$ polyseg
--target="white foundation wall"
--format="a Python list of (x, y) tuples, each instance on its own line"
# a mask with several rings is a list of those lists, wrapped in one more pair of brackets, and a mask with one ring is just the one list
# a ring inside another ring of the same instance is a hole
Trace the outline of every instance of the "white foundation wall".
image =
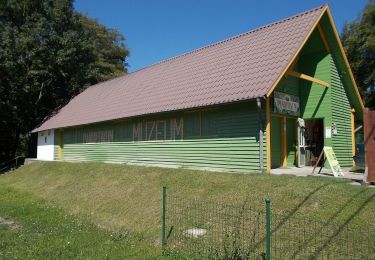
[(37, 153), (37, 159), (42, 160), (53, 160), (54, 158), (54, 130), (48, 130), (44, 131), (38, 132), (38, 136)]

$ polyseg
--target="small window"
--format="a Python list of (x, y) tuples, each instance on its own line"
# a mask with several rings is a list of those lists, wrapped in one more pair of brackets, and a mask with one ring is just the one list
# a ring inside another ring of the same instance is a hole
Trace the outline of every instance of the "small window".
[(51, 132), (52, 131), (48, 130), (48, 136), (50, 136)]
[(47, 137), (44, 138), (45, 143), (47, 143)]
[(200, 137), (201, 135), (201, 113), (199, 112), (188, 112), (184, 117), (184, 136), (186, 136), (188, 138)]
[(202, 136), (215, 136), (217, 133), (217, 111), (215, 110), (206, 110), (208, 111), (203, 111), (201, 116), (202, 122), (201, 126), (202, 128)]

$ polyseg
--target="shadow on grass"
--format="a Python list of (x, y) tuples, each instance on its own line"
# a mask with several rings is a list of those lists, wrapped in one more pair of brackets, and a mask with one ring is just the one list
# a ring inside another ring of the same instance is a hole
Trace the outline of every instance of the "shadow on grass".
[[(331, 183), (326, 183), (317, 187), (313, 190), (297, 205), (285, 216), (280, 221), (275, 228), (271, 229), (271, 236), (277, 232), (287, 221), (291, 219), (293, 215), (295, 215), (298, 210), (315, 194), (322, 189), (330, 185), (334, 185)], [(265, 242), (266, 238), (265, 235), (255, 246), (254, 244), (254, 248), (256, 248)]]
[[(313, 190), (297, 205), (286, 215), (277, 223), (276, 227), (271, 229), (271, 237), (276, 235), (275, 233), (285, 226), (289, 221), (293, 220), (293, 217), (297, 212), (311, 197), (324, 188), (334, 185), (342, 184), (346, 184), (348, 183), (326, 183), (321, 185), (317, 187)], [(318, 231), (309, 239), (303, 242), (294, 253), (292, 259), (296, 257), (303, 249), (310, 242), (318, 235), (323, 231), (323, 229), (329, 226), (331, 221), (334, 219), (348, 207), (355, 199), (366, 191), (365, 188), (357, 193), (346, 202), (341, 208), (336, 211)], [(334, 238), (341, 233), (345, 226), (347, 226), (354, 217), (359, 214), (362, 209), (375, 197), (375, 193), (367, 199), (342, 225), (340, 225), (334, 235), (323, 245), (317, 249), (314, 255), (318, 255), (321, 251), (325, 249)], [(266, 236), (254, 246), (255, 248), (259, 246), (266, 241)]]
[(322, 189), (330, 185), (332, 185), (332, 183), (326, 183), (324, 184), (319, 186), (310, 192), (298, 205), (294, 207), (292, 211), (291, 211), (284, 217), (282, 219), (278, 224), (272, 231), (271, 229), (271, 234), (273, 234), (275, 232), (291, 218), (313, 195)]
[[(342, 233), (342, 232), (348, 225), (353, 219), (356, 215), (357, 216), (370, 201), (375, 198), (375, 194), (374, 194), (370, 196), (357, 208), (357, 210), (350, 215), (343, 224), (341, 224), (334, 234), (332, 234), (324, 244), (317, 249), (311, 257), (314, 258), (315, 258), (323, 251), (327, 248), (334, 239)], [(322, 231), (322, 230), (323, 229), (319, 230)], [(366, 238), (369, 239), (369, 238), (370, 237)], [(366, 239), (363, 240), (366, 241)]]
[[(358, 197), (366, 191), (364, 188), (363, 190), (362, 190), (358, 192), (353, 196), (340, 208), (326, 221), (324, 225), (319, 228), (311, 237), (303, 242), (293, 254), (293, 258), (295, 258), (303, 249), (305, 247), (315, 238), (319, 236), (323, 232), (325, 228), (331, 225), (331, 221), (333, 220), (341, 213)], [(327, 246), (332, 239), (340, 233), (341, 233), (342, 228), (348, 224), (362, 209), (375, 195), (375, 194), (374, 194), (367, 199), (364, 204), (362, 204), (360, 208), (353, 213), (344, 223), (345, 224), (340, 225), (334, 236), (329, 239), (324, 245)], [(315, 251), (317, 252), (313, 256), (317, 256), (320, 251)], [(323, 247), (322, 250), (324, 249)]]

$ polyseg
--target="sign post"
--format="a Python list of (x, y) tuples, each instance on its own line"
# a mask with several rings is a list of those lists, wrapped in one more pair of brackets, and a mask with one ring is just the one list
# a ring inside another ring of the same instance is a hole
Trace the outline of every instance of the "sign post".
[(342, 176), (344, 176), (338, 161), (336, 157), (332, 147), (328, 146), (324, 146), (323, 150), (327, 160), (335, 177)]
[(314, 174), (315, 170), (323, 156), (323, 153), (325, 156), (319, 171), (318, 174), (322, 171), (321, 170), (324, 166), (325, 161), (327, 160), (333, 173), (335, 177), (342, 176), (344, 176), (344, 173), (342, 171), (338, 161), (336, 157), (332, 147), (328, 146), (324, 146), (324, 147), (318, 158), (318, 159), (315, 164), (313, 169), (312, 174)]

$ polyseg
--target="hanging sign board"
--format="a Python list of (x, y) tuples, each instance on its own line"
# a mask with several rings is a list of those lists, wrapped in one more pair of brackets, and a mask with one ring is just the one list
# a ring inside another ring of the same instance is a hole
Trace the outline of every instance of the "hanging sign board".
[(323, 150), (325, 154), (327, 160), (335, 177), (341, 176), (345, 176), (344, 175), (338, 162), (332, 147), (326, 146), (324, 146)]
[(274, 112), (281, 114), (285, 114), (289, 115), (298, 116), (300, 115), (300, 106), (299, 97), (297, 96), (275, 91), (274, 94)]

